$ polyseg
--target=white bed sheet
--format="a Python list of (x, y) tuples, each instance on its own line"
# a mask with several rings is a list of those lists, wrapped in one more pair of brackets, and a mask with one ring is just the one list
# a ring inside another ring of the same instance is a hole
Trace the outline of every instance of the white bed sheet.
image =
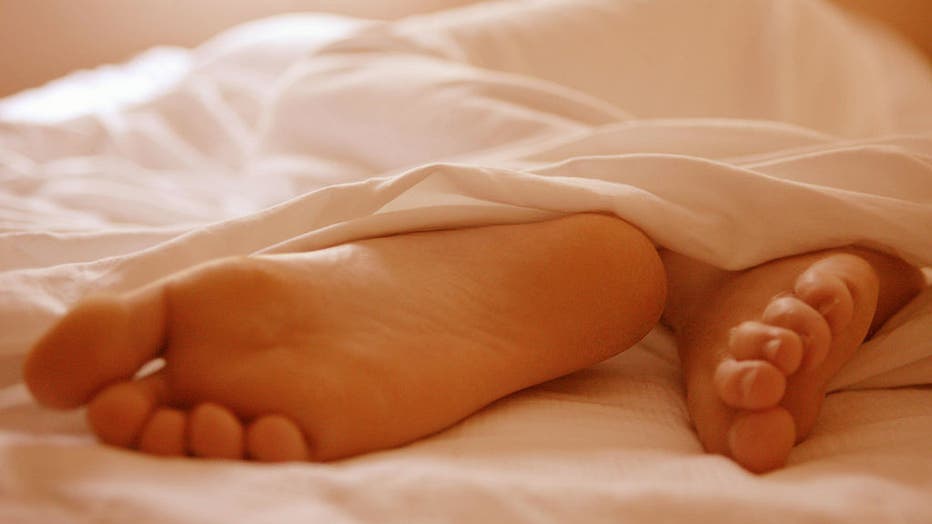
[[(330, 522), (495, 521), (778, 521), (923, 522), (932, 519), (928, 496), (932, 489), (932, 294), (927, 290), (858, 354), (837, 379), (815, 434), (793, 452), (790, 467), (763, 477), (750, 476), (723, 458), (703, 454), (688, 424), (676, 358), (668, 335), (659, 329), (637, 347), (601, 365), (505, 398), (447, 431), (411, 445), (333, 464), (273, 466), (149, 458), (99, 446), (90, 437), (79, 413), (55, 414), (38, 409), (20, 384), (19, 365), (30, 344), (73, 302), (90, 291), (129, 289), (192, 264), (226, 255), (310, 249), (400, 231), (535, 220), (575, 211), (611, 211), (641, 226), (657, 243), (731, 269), (802, 251), (854, 242), (893, 252), (921, 265), (932, 265), (932, 76), (919, 56), (882, 32), (853, 22), (822, 2), (657, 2), (496, 2), (387, 24), (312, 14), (279, 17), (234, 30), (193, 51), (163, 48), (118, 68), (78, 76), (0, 103), (0, 359), (0, 522), (200, 522), (321, 520)], [(106, 105), (85, 96), (89, 89), (117, 93)], [(157, 72), (159, 86), (142, 81)]]

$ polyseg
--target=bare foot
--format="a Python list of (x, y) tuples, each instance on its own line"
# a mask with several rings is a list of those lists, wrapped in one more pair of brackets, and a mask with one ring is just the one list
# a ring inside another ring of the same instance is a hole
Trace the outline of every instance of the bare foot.
[(670, 284), (670, 293), (664, 319), (676, 330), (687, 383), (688, 406), (701, 441), (708, 451), (728, 455), (750, 471), (763, 472), (783, 466), (793, 446), (808, 435), (816, 421), (828, 382), (852, 355), (863, 339), (922, 288), (921, 272), (896, 259), (865, 250), (848, 250), (810, 254), (778, 260), (741, 272), (724, 272), (701, 266), (677, 254), (664, 253)]
[[(27, 385), (41, 404), (66, 409), (88, 404), (89, 425), (103, 442), (156, 454), (270, 460), (329, 460), (403, 444), (445, 428), (503, 395), (596, 363), (631, 346), (655, 324), (664, 303), (665, 277), (656, 249), (642, 233), (621, 220), (598, 215), (578, 215), (548, 222), (409, 234), (363, 241), (308, 253), (222, 260), (198, 267), (126, 295), (90, 298), (73, 309), (31, 351), (24, 370)], [(164, 358), (165, 368), (145, 378), (133, 379), (139, 368), (156, 357)]]

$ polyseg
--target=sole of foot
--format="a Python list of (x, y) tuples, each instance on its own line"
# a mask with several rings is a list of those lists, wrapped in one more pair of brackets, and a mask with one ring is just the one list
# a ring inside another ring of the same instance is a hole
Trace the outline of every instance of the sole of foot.
[[(35, 345), (27, 359), (23, 376), (34, 397), (44, 405), (65, 410), (87, 405), (88, 424), (104, 443), (158, 455), (261, 460), (331, 460), (400, 445), (442, 430), (504, 395), (594, 364), (627, 349), (650, 330), (659, 317), (665, 298), (665, 273), (656, 249), (640, 231), (619, 219), (599, 215), (576, 215), (546, 222), (406, 234), (362, 241), (307, 253), (221, 260), (187, 270), (128, 294), (90, 298), (77, 305)], [(158, 357), (165, 366), (153, 375), (137, 379), (140, 368)]]

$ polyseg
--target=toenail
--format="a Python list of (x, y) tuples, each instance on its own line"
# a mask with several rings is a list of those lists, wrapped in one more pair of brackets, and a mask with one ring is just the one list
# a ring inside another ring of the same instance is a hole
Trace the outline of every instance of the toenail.
[(836, 297), (831, 301), (823, 304), (819, 306), (818, 311), (822, 316), (826, 316), (830, 311), (834, 309), (834, 307), (840, 303), (840, 300)]
[(727, 441), (729, 452), (733, 455), (738, 443), (738, 437), (739, 427), (740, 421), (737, 421), (730, 427), (727, 433)]
[(782, 346), (782, 342), (777, 338), (773, 338), (766, 343), (763, 348), (764, 354), (770, 359), (776, 359), (779, 351)]
[(759, 373), (757, 368), (753, 368), (746, 371), (743, 376), (741, 380), (741, 389), (743, 397), (746, 399), (751, 397), (754, 384)]

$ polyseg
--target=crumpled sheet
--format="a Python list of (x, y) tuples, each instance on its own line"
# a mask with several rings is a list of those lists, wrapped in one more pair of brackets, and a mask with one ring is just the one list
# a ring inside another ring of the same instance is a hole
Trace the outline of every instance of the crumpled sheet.
[(357, 239), (418, 230), (533, 221), (584, 211), (613, 213), (641, 227), (657, 244), (732, 270), (795, 253), (855, 243), (887, 251), (922, 266), (932, 266), (932, 75), (916, 54), (880, 31), (857, 23), (821, 2), (565, 1), (495, 2), (387, 23), (308, 14), (279, 17), (230, 31), (196, 50), (158, 49), (116, 72), (135, 79), (169, 62), (176, 78), (75, 117), (75, 107), (30, 118), (47, 101), (102, 83), (116, 92), (132, 91), (120, 78), (78, 77), (0, 103), (0, 290), (0, 431), (1, 489), (10, 503), (0, 509), (25, 522), (132, 520), (143, 522), (320, 519), (339, 521), (406, 522), (457, 515), (464, 521), (678, 521), (688, 517), (738, 522), (768, 514), (783, 522), (834, 518), (866, 522), (930, 517), (923, 494), (932, 488), (929, 391), (885, 388), (932, 384), (932, 294), (927, 290), (860, 350), (837, 378), (818, 429), (793, 455), (790, 468), (762, 478), (751, 477), (720, 457), (703, 456), (687, 423), (678, 366), (669, 335), (659, 328), (634, 349), (593, 368), (506, 398), (450, 430), (410, 446), (334, 464), (274, 466), (156, 460), (95, 446), (77, 414), (55, 415), (36, 409), (19, 382), (19, 364), (27, 348), (68, 306), (89, 292), (126, 290), (195, 264), (222, 256), (315, 249)]

